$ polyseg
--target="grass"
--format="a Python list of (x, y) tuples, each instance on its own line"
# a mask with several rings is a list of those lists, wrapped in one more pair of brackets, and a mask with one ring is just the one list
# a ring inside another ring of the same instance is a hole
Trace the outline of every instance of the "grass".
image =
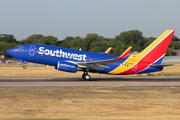
[[(24, 65), (14, 65), (8, 64), (10, 65), (0, 65), (0, 76), (1, 78), (12, 77), (17, 77), (38, 78), (46, 77), (47, 78), (68, 78), (73, 77), (77, 78), (81, 77), (83, 73), (82, 71), (78, 71), (77, 73), (70, 73), (56, 70), (53, 66), (50, 66), (48, 67), (44, 65), (28, 65), (27, 69), (23, 69), (22, 66)], [(165, 67), (163, 71), (152, 73), (150, 73), (150, 77), (179, 77), (180, 75), (180, 63), (175, 63), (175, 65), (173, 66)], [(101, 75), (94, 73), (88, 73), (90, 74), (92, 78), (105, 77), (119, 77), (119, 75), (113, 75), (101, 74)], [(132, 77), (136, 77), (134, 76), (141, 77), (147, 77), (147, 74), (138, 74), (136, 75), (127, 75), (125, 76)]]
[[(53, 68), (55, 67), (49, 66), (51, 67), (41, 66), (43, 65), (39, 66), (30, 66), (28, 65), (27, 69), (23, 69), (22, 66), (23, 65), (13, 65), (11, 66), (8, 65), (4, 66), (0, 66), (0, 77), (25, 77), (29, 78), (42, 77), (48, 77), (46, 78), (51, 77), (68, 77), (73, 75), (73, 73), (67, 73), (67, 71), (65, 75), (65, 72), (61, 72), (55, 69)], [(78, 77), (78, 75), (74, 74), (75, 77)]]
[(180, 120), (180, 89), (0, 89), (0, 119), (5, 120), (122, 120)]

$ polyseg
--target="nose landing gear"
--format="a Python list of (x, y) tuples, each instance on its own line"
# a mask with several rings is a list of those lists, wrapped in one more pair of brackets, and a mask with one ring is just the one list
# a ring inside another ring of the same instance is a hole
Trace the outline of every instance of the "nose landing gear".
[(25, 65), (23, 65), (23, 69), (26, 69), (28, 67)]

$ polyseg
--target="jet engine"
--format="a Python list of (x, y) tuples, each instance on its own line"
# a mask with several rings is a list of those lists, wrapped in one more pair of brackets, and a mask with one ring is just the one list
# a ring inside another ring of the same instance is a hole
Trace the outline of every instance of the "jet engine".
[(68, 72), (76, 73), (78, 66), (78, 65), (71, 63), (62, 61), (58, 61), (58, 63), (56, 67), (55, 68), (55, 69)]

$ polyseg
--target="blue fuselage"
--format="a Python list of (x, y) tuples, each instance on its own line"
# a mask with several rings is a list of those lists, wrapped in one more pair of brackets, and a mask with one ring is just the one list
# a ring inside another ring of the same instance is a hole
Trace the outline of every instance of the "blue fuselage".
[[(24, 45), (20, 45), (15, 48), (9, 49), (7, 52), (11, 55), (16, 58), (24, 61), (42, 64), (48, 65), (57, 66), (57, 65), (59, 61), (68, 62), (68, 61), (75, 62), (82, 62), (86, 63), (87, 62), (91, 62), (107, 60), (117, 58), (117, 56), (113, 56), (105, 53), (98, 53), (83, 51), (72, 49), (59, 47), (46, 45), (32, 44), (22, 44)], [(134, 64), (125, 61), (131, 56), (129, 55), (127, 55), (124, 59), (116, 62), (107, 64), (108, 67), (100, 69), (100, 70), (89, 69), (89, 72), (105, 73), (109, 74), (108, 73), (114, 70), (120, 66), (128, 66)], [(158, 69), (153, 68), (149, 68), (144, 72), (153, 72), (157, 71), (162, 70), (162, 68)], [(135, 70), (134, 73), (137, 73)], [(144, 73), (142, 70), (141, 73)]]

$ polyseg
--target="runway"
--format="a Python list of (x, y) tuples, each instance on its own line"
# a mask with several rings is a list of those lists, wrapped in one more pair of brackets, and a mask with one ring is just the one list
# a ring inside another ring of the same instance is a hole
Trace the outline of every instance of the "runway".
[(180, 88), (180, 78), (141, 78), (133, 77), (135, 78), (128, 77), (130, 78), (124, 77), (118, 77), (114, 78), (92, 78), (91, 81), (87, 81), (82, 79), (83, 78), (0, 78), (0, 88), (68, 88), (93, 88), (91, 89), (98, 88), (114, 88), (112, 89), (119, 88), (163, 88)]

